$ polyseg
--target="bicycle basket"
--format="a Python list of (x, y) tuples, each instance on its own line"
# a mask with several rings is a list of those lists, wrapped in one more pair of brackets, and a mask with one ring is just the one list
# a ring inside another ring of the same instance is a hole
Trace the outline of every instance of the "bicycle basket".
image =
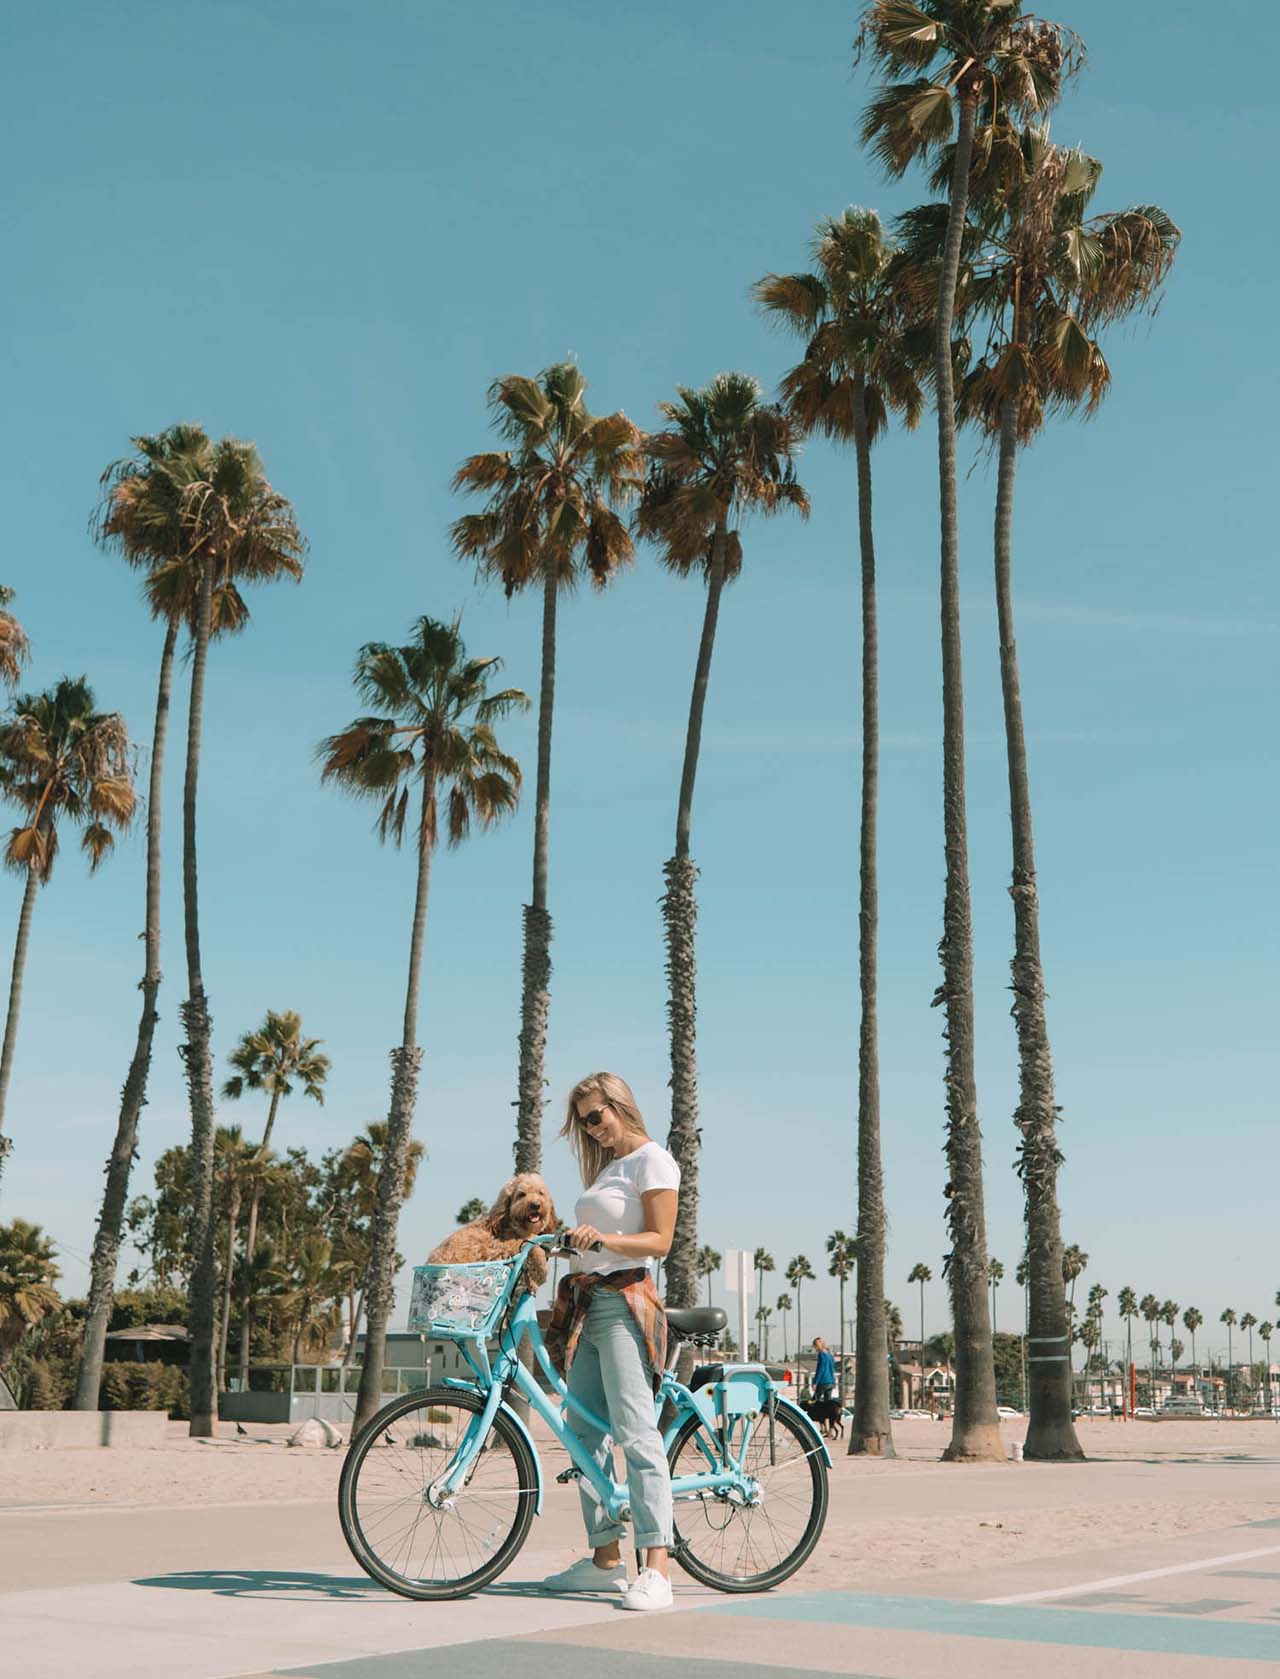
[(408, 1328), (438, 1335), (488, 1336), (495, 1327), (504, 1290), (512, 1267), (510, 1261), (447, 1265), (423, 1265), (415, 1268), (408, 1318)]

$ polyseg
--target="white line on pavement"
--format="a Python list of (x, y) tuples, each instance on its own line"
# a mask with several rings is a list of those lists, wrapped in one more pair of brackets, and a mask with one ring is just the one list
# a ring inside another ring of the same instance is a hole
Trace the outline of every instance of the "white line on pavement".
[(1114, 1588), (1151, 1579), (1206, 1570), (1217, 1566), (1280, 1553), (1280, 1546), (1271, 1546), (1237, 1553), (1064, 1587), (981, 1600), (985, 1605), (1004, 1606), (1060, 1598), (1101, 1590)]

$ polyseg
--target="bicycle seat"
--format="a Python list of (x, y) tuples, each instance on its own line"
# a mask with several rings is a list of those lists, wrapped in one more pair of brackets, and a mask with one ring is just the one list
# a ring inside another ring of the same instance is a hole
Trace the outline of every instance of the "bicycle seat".
[(717, 1334), (728, 1326), (727, 1314), (722, 1308), (667, 1309), (666, 1316), (669, 1327), (677, 1335), (685, 1338)]

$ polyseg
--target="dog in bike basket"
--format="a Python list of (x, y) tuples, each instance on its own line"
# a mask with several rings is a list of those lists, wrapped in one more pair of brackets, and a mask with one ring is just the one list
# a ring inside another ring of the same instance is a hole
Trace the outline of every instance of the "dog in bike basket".
[[(520, 1173), (506, 1180), (487, 1213), (452, 1232), (427, 1255), (427, 1264), (467, 1264), (513, 1257), (530, 1237), (555, 1233), (559, 1222), (549, 1189), (539, 1173)], [(546, 1278), (548, 1267), (545, 1249), (538, 1247), (529, 1252), (521, 1278), (522, 1290), (535, 1291)]]

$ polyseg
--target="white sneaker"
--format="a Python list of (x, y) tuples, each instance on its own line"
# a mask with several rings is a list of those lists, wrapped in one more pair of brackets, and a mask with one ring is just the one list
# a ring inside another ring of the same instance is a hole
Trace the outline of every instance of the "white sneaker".
[(584, 1557), (573, 1563), (570, 1567), (546, 1578), (541, 1583), (541, 1590), (548, 1592), (604, 1592), (613, 1594), (627, 1587), (626, 1567), (620, 1562), (610, 1568), (599, 1568), (590, 1557)]
[(673, 1594), (669, 1580), (655, 1569), (643, 1568), (637, 1577), (623, 1593), (620, 1606), (627, 1610), (646, 1611), (669, 1609), (673, 1607)]

